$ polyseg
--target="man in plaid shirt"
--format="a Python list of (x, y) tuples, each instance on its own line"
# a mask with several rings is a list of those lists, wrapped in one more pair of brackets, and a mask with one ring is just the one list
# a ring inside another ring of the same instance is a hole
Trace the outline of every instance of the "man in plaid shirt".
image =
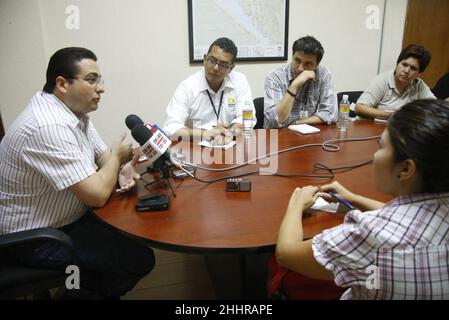
[[(342, 299), (449, 299), (449, 173), (446, 162), (449, 157), (449, 103), (441, 100), (417, 100), (406, 105), (392, 115), (380, 140), (380, 148), (374, 155), (373, 169), (377, 188), (382, 192), (395, 198), (386, 204), (352, 193), (337, 182), (319, 187), (297, 188), (293, 193), (278, 235), (276, 254), (279, 264), (287, 268), (312, 278), (334, 280), (337, 285), (350, 288), (343, 294)], [(342, 225), (324, 231), (312, 239), (303, 241), (302, 222), (302, 212), (310, 208), (319, 196), (334, 202), (328, 191), (332, 191), (359, 209), (348, 212)]]
[(264, 127), (269, 128), (275, 128), (284, 127), (293, 124), (316, 124), (325, 123), (330, 124), (337, 121), (338, 114), (337, 99), (334, 88), (334, 84), (329, 70), (325, 67), (319, 64), (324, 54), (324, 50), (320, 42), (311, 36), (306, 36), (295, 41), (292, 48), (293, 54), (291, 63), (282, 66), (273, 71), (265, 80), (264, 88), (265, 92), (264, 99)]

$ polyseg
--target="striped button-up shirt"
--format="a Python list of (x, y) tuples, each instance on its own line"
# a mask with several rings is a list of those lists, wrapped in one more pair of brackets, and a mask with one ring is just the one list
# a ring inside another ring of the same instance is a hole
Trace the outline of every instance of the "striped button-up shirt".
[(389, 202), (380, 210), (365, 212), (355, 210), (348, 213), (345, 218), (344, 224), (325, 231), (313, 238), (313, 250), (316, 260), (335, 275), (336, 284), (343, 287), (351, 287), (343, 294), (342, 299), (449, 299), (449, 192), (440, 194), (425, 194), (403, 195)]
[(266, 78), (264, 86), (265, 93), (264, 98), (264, 128), (275, 128), (284, 127), (294, 123), (296, 120), (300, 119), (300, 110), (307, 111), (307, 116), (315, 115), (325, 123), (330, 124), (337, 121), (338, 115), (337, 97), (334, 88), (334, 84), (330, 72), (323, 66), (319, 64), (315, 72), (316, 80), (307, 82), (296, 94), (295, 100), (290, 114), (284, 123), (279, 122), (277, 110), (277, 104), (282, 100), (288, 89), (293, 79), (291, 69), (291, 64), (286, 64), (276, 69)]
[(32, 98), (29, 104), (7, 132), (0, 145), (0, 234), (49, 226), (58, 228), (76, 221), (83, 215), (87, 208), (68, 188), (95, 173), (97, 168), (95, 162), (107, 149), (87, 115), (78, 118), (53, 94), (38, 92)]

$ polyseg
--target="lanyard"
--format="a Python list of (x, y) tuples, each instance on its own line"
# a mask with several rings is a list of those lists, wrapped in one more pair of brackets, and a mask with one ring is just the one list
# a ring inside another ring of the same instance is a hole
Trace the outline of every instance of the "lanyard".
[(218, 113), (217, 111), (214, 104), (211, 96), (208, 90), (206, 90), (207, 93), (211, 104), (213, 108), (215, 114), (217, 118), (217, 125), (219, 121), (219, 118), (221, 110), (222, 102), (223, 101), (224, 89), (221, 94), (220, 101), (218, 109)]

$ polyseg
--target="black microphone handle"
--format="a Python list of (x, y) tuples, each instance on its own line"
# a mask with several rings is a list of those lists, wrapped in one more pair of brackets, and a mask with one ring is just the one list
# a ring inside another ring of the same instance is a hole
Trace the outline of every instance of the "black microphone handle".
[(134, 140), (138, 142), (141, 146), (145, 145), (152, 136), (153, 135), (150, 129), (149, 129), (142, 124), (137, 124), (131, 131), (131, 135), (133, 136)]

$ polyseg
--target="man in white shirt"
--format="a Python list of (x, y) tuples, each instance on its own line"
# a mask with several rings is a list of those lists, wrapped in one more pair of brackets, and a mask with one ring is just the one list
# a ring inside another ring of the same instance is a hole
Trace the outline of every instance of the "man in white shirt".
[[(93, 290), (104, 297), (115, 297), (123, 295), (154, 267), (154, 256), (152, 250), (108, 226), (93, 215), (90, 208), (103, 206), (112, 194), (118, 178), (121, 186), (120, 191), (125, 191), (133, 187), (138, 176), (128, 161), (131, 155), (131, 145), (123, 142), (124, 134), (108, 149), (103, 142), (87, 114), (96, 110), (104, 90), (103, 83), (95, 54), (88, 49), (71, 47), (59, 50), (51, 57), (47, 69), (46, 82), (43, 91), (35, 94), (27, 107), (11, 126), (0, 144), (0, 234), (5, 234), (44, 227), (57, 228), (68, 235), (79, 258), (80, 280), (82, 288)], [(39, 268), (65, 269), (72, 261), (63, 247), (49, 240), (16, 246), (10, 253), (24, 264)], [(119, 173), (122, 164), (125, 168)]]
[(211, 141), (215, 144), (227, 144), (235, 136), (240, 135), (242, 131), (242, 109), (245, 104), (250, 104), (253, 109), (253, 123), (256, 123), (254, 107), (250, 87), (246, 78), (243, 74), (233, 71), (237, 54), (237, 48), (231, 39), (225, 38), (219, 38), (211, 44), (207, 53), (204, 57), (204, 69), (194, 74), (185, 80), (179, 85), (167, 107), (166, 118), (163, 130), (170, 136), (172, 140), (191, 139), (195, 137), (201, 137), (205, 140)]

